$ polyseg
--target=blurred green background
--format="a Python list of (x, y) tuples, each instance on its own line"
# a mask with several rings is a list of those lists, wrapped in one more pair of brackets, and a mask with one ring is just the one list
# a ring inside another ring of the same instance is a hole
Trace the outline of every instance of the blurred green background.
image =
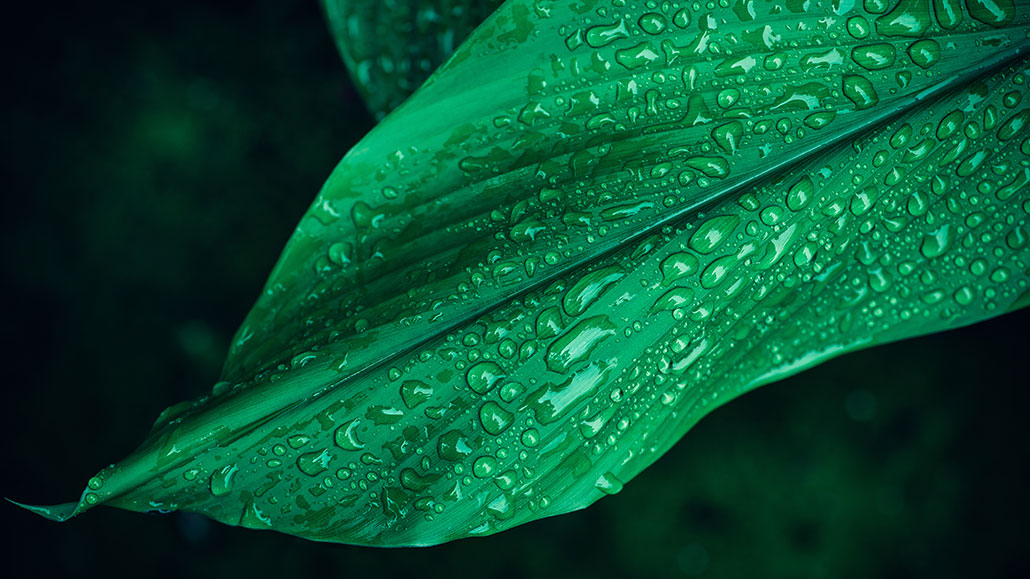
[[(215, 381), (231, 335), (249, 308), (293, 227), (336, 162), (372, 125), (334, 50), (315, 0), (262, 2), (94, 3), (45, 4), (6, 15), (2, 158), (3, 191), (4, 382), (11, 397), (3, 407), (3, 496), (47, 504), (76, 499), (89, 475), (133, 449), (163, 407), (203, 393)], [(225, 527), (191, 515), (149, 516), (102, 508), (65, 524), (52, 523), (5, 504), (4, 576), (214, 577), (451, 576), (466, 572), (481, 577), (1027, 577), (1030, 464), (1027, 426), (1030, 312), (1025, 311), (977, 326), (855, 354), (745, 396), (709, 416), (667, 455), (617, 495), (579, 513), (541, 521), (499, 535), (426, 549), (383, 550), (312, 543), (286, 536)]]

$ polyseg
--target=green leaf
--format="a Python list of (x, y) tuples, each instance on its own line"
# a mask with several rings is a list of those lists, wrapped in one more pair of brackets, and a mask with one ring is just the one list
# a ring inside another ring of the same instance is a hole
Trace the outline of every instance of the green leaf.
[(502, 0), (449, 0), (445, 1), (405, 0), (392, 2), (385, 6), (381, 1), (357, 0), (321, 0), (332, 34), (353, 81), (369, 109), (377, 119), (381, 119), (411, 95), (486, 17), (502, 4)]
[(618, 489), (654, 461), (707, 413), (742, 393), (851, 350), (970, 324), (1028, 304), (1030, 273), (1030, 141), (1027, 126), (1028, 7), (1009, 3), (886, 3), (746, 2), (709, 10), (628, 3), (509, 1), (490, 17), (423, 87), (346, 155), (308, 210), (233, 342), (222, 379), (210, 396), (166, 410), (139, 451), (93, 478), (75, 509), (57, 508), (56, 519), (96, 506), (200, 512), (228, 524), (281, 531), (312, 539), (369, 545), (424, 545), (495, 532), (536, 519), (580, 509)]

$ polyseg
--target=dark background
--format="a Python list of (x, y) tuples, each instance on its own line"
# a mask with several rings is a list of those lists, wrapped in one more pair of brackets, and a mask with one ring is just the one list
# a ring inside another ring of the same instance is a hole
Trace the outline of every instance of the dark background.
[[(26, 502), (51, 503), (76, 499), (90, 475), (134, 449), (162, 408), (206, 391), (216, 379), (230, 336), (249, 308), (293, 227), (336, 162), (373, 124), (343, 70), (315, 1), (195, 2), (42, 4), (33, 13), (5, 13), (2, 125), (3, 349), (2, 495)], [(190, 515), (149, 516), (100, 508), (62, 525), (4, 504), (0, 508), (6, 534), (0, 576), (212, 577), (434, 577), (468, 573), (481, 577), (1025, 577), (1030, 510), (1027, 405), (1030, 313), (1024, 311), (985, 324), (854, 354), (742, 397), (708, 417), (667, 455), (619, 494), (578, 513), (537, 522), (499, 535), (426, 549), (385, 550), (313, 543), (283, 535), (226, 527)]]

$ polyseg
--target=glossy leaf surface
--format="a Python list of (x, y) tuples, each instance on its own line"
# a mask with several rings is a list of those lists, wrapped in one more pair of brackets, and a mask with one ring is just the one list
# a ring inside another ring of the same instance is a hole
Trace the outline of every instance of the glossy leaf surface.
[(221, 381), (210, 397), (167, 410), (140, 451), (92, 480), (80, 503), (48, 511), (59, 519), (101, 503), (127, 508), (198, 511), (230, 524), (279, 530), (313, 539), (372, 545), (423, 545), (496, 532), (534, 519), (580, 509), (613, 492), (659, 457), (707, 412), (748, 390), (854, 349), (965, 325), (1026, 305), (1030, 273), (1027, 12), (1024, 3), (780, 3), (744, 2), (717, 9), (616, 2), (510, 2), (490, 17), (407, 104), (388, 117), (342, 160), (299, 225), (257, 303), (236, 336)]

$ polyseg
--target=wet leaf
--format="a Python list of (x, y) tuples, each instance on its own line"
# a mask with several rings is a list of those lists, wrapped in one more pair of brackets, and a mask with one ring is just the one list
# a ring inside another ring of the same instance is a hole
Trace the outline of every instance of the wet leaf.
[(410, 96), (487, 16), (502, 4), (502, 0), (403, 0), (386, 3), (367, 0), (321, 0), (332, 34), (353, 81), (375, 119), (381, 119)]
[(851, 350), (970, 324), (1030, 304), (1030, 136), (1027, 127), (1027, 11), (1024, 3), (975, 3), (943, 16), (926, 0), (903, 0), (895, 5), (737, 2), (731, 7), (697, 11), (669, 3), (653, 10), (640, 3), (509, 1), (483, 23), (424, 87), (345, 156), (307, 212), (234, 340), (222, 377), (211, 396), (167, 410), (137, 453), (96, 475), (77, 504), (32, 509), (60, 520), (102, 503), (133, 510), (198, 511), (225, 523), (285, 532), (317, 540), (374, 545), (425, 545), (498, 531), (539, 518), (577, 510), (618, 491), (711, 410), (747, 391)]

